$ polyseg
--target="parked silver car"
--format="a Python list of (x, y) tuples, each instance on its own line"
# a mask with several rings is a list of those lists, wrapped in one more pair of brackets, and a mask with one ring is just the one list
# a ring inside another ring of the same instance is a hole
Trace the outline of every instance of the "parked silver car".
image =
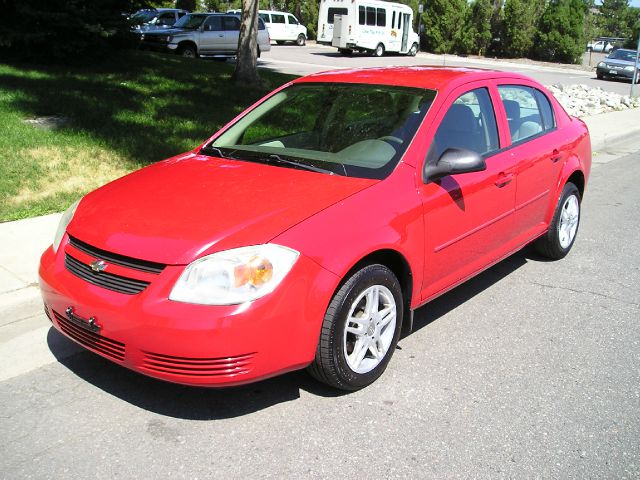
[[(172, 28), (146, 32), (141, 37), (141, 47), (150, 49), (174, 52), (185, 57), (194, 57), (203, 56), (223, 58), (236, 56), (238, 45), (240, 25), (240, 16), (235, 14), (220, 14), (195, 13), (186, 15), (176, 22)], [(260, 18), (257, 38), (258, 42), (258, 56), (262, 53), (270, 50), (270, 40), (268, 31), (263, 21)]]
[[(640, 69), (640, 63), (636, 65), (636, 50), (624, 49), (619, 49), (614, 51), (598, 64), (596, 70), (596, 75), (598, 79), (609, 78), (625, 78), (631, 80), (633, 80), (636, 69)], [(640, 79), (636, 76), (636, 82)]]

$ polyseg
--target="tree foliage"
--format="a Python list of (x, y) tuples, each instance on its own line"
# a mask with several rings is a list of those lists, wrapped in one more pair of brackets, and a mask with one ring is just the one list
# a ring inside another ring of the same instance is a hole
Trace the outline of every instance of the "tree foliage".
[(553, 0), (549, 4), (540, 19), (534, 52), (536, 58), (552, 61), (559, 61), (565, 63), (577, 63), (584, 51), (584, 22), (585, 6), (582, 0)]
[(491, 23), (494, 12), (494, 6), (492, 0), (474, 0), (466, 11), (464, 25), (459, 31), (457, 38), (456, 51), (460, 53), (469, 53), (481, 55), (486, 53), (491, 43), (492, 37), (492, 28)]
[(437, 53), (449, 53), (454, 51), (454, 48), (458, 42), (458, 32), (465, 19), (465, 14), (467, 6), (466, 0), (431, 0), (426, 3), (425, 10), (422, 16), (422, 22), (424, 26), (424, 43), (427, 50)]
[(106, 52), (110, 47), (125, 42), (128, 25), (124, 13), (138, 10), (144, 3), (140, 1), (134, 0), (19, 0), (7, 2), (4, 11), (7, 20), (0, 24), (0, 44), (8, 55), (25, 60), (52, 61), (62, 60), (73, 61), (89, 55), (98, 57)]
[(504, 7), (503, 31), (501, 37), (502, 53), (509, 57), (524, 57), (529, 55), (533, 47), (538, 21), (544, 10), (545, 4), (545, 0), (506, 0)]
[(602, 0), (602, 4), (599, 9), (598, 22), (603, 36), (618, 37), (627, 37), (631, 34), (628, 21), (628, 0)]

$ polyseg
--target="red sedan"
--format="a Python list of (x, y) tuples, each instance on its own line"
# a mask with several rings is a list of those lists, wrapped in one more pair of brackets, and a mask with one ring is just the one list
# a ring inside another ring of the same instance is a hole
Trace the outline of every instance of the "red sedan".
[(130, 174), (86, 195), (64, 214), (52, 246), (42, 255), (39, 278), (47, 314), (58, 331), (90, 350), (132, 370), (161, 379), (191, 385), (222, 386), (247, 383), (306, 366), (314, 377), (339, 389), (354, 390), (370, 384), (384, 372), (402, 331), (411, 331), (412, 311), (532, 242), (541, 254), (556, 260), (566, 256), (575, 240), (580, 218), (580, 206), (591, 164), (590, 137), (584, 122), (569, 116), (545, 88), (525, 76), (485, 70), (420, 67), (336, 71), (311, 75), (286, 84), (249, 108), (198, 148)]

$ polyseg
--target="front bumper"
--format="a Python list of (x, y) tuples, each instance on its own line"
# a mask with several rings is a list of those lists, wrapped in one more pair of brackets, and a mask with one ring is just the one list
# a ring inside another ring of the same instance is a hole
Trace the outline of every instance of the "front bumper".
[[(87, 282), (71, 273), (64, 265), (66, 252), (75, 253), (65, 237), (57, 253), (50, 248), (42, 255), (40, 267), (40, 286), (47, 314), (58, 331), (82, 346), (114, 362), (143, 374), (176, 383), (204, 386), (226, 386), (252, 382), (288, 371), (303, 368), (313, 360), (323, 317), (334, 289), (339, 281), (337, 277), (302, 255), (284, 280), (274, 292), (252, 302), (240, 305), (222, 306), (207, 306), (168, 301), (169, 292), (185, 267), (168, 265), (141, 293), (131, 295), (115, 292)], [(86, 326), (91, 318), (93, 327)]]
[(608, 77), (613, 78), (621, 78), (631, 80), (633, 79), (634, 74), (633, 70), (616, 69), (607, 67), (597, 67), (596, 72), (598, 76)]

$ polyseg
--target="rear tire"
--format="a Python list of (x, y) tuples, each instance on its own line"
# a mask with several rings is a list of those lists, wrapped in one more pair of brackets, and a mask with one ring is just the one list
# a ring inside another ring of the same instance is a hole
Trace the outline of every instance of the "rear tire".
[(304, 46), (306, 43), (306, 39), (304, 35), (302, 34), (301, 34), (297, 37), (296, 41), (296, 45), (299, 46)]
[(407, 54), (407, 55), (412, 57), (416, 56), (416, 55), (418, 51), (418, 44), (416, 43), (414, 43), (409, 50)]
[(601, 80), (605, 77), (602, 74), (598, 73), (596, 74), (597, 78), (597, 79)]
[(308, 368), (309, 373), (318, 380), (338, 389), (351, 391), (366, 387), (380, 377), (386, 368), (396, 347), (402, 326), (404, 303), (400, 284), (393, 272), (383, 265), (375, 264), (365, 267), (353, 274), (340, 288), (335, 294), (328, 307), (324, 318), (314, 361)]
[(578, 188), (573, 183), (568, 182), (564, 187), (559, 199), (555, 212), (548, 231), (541, 237), (535, 241), (534, 246), (537, 252), (546, 257), (555, 260), (563, 259), (570, 251), (575, 241), (579, 225), (581, 208), (581, 200)]
[(384, 45), (381, 43), (379, 44), (378, 44), (374, 51), (373, 49), (372, 55), (376, 57), (381, 57), (384, 55), (385, 51)]

